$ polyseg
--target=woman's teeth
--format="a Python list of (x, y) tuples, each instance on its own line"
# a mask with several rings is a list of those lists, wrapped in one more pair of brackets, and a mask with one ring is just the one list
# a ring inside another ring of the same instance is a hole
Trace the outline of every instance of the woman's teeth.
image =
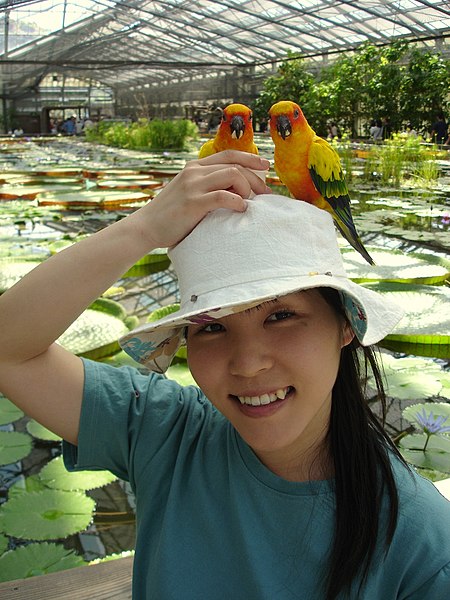
[(286, 396), (290, 388), (286, 387), (287, 388), (281, 388), (271, 393), (264, 394), (260, 396), (238, 396), (239, 401), (243, 404), (257, 406), (269, 404), (278, 400), (279, 399), (284, 399)]

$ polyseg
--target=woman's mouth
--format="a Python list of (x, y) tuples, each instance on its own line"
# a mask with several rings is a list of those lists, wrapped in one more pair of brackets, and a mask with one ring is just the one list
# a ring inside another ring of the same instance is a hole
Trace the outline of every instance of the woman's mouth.
[(289, 392), (293, 390), (292, 386), (288, 386), (283, 388), (277, 389), (276, 391), (267, 393), (257, 396), (236, 396), (242, 405), (252, 406), (256, 406), (267, 405), (275, 402), (279, 400), (284, 400)]

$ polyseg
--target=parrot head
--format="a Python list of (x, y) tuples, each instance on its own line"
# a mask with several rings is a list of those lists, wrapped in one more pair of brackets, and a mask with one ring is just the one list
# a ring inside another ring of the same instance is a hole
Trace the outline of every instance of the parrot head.
[(246, 106), (242, 104), (231, 104), (224, 109), (223, 111), (220, 129), (228, 132), (232, 139), (238, 140), (245, 134), (246, 128), (249, 135), (253, 138), (252, 111)]
[(289, 101), (280, 101), (272, 106), (269, 111), (270, 123), (270, 131), (272, 138), (275, 142), (276, 137), (279, 136), (284, 140), (297, 130), (302, 129), (307, 126), (307, 122), (300, 107), (296, 103)]

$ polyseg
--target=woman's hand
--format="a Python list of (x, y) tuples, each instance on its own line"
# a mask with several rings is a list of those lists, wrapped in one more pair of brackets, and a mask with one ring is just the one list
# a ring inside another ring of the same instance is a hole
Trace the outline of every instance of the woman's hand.
[(181, 241), (203, 218), (206, 214), (217, 208), (226, 208), (244, 213), (246, 206), (246, 199), (253, 194), (271, 193), (262, 179), (252, 171), (266, 171), (270, 165), (268, 160), (249, 153), (229, 150), (190, 162), (150, 203), (134, 214), (139, 221), (140, 233), (147, 238), (150, 247), (171, 247)]

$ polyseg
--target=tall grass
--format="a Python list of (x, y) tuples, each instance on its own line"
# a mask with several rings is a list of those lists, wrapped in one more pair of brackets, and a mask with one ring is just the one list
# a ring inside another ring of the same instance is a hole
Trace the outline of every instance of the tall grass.
[(404, 134), (394, 134), (391, 139), (385, 141), (383, 144), (372, 147), (371, 151), (374, 157), (374, 161), (377, 166), (377, 170), (381, 177), (382, 183), (387, 184), (392, 183), (398, 187), (403, 180), (414, 179), (429, 182), (435, 181), (439, 176), (439, 169), (435, 160), (437, 156), (436, 152), (430, 152), (430, 148), (424, 145), (420, 138), (411, 137)]
[(170, 150), (184, 150), (188, 148), (188, 143), (197, 137), (198, 133), (197, 125), (188, 120), (154, 120), (140, 119), (139, 121), (129, 124), (118, 122), (101, 122), (86, 131), (86, 140), (122, 148), (157, 151)]

